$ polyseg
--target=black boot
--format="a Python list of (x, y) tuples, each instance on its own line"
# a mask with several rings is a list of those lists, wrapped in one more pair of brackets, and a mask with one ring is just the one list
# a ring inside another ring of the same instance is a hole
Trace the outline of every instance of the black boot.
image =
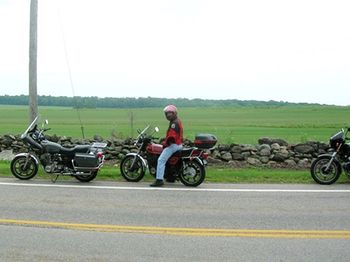
[(153, 183), (149, 185), (152, 187), (160, 187), (164, 185), (164, 183), (162, 179), (155, 179), (157, 180)]

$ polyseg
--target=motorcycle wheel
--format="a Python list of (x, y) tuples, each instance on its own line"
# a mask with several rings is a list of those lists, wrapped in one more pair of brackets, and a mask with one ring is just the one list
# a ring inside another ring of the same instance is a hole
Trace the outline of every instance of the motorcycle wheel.
[(338, 179), (341, 173), (341, 167), (338, 161), (334, 160), (327, 171), (325, 170), (331, 158), (331, 156), (321, 156), (312, 162), (311, 167), (311, 175), (315, 182), (316, 182), (323, 185), (329, 185), (335, 183)]
[(83, 175), (78, 175), (74, 176), (78, 181), (83, 182), (89, 182), (96, 178), (98, 171), (93, 171), (89, 174)]
[(135, 156), (133, 156), (129, 155), (131, 156), (127, 156), (121, 161), (120, 168), (121, 174), (127, 181), (132, 182), (137, 182), (141, 180), (144, 177), (145, 173), (145, 169), (140, 159), (138, 158), (137, 157), (136, 162), (133, 170), (131, 171), (130, 172), (130, 168), (134, 160)]
[(182, 183), (187, 186), (195, 187), (199, 185), (204, 181), (205, 177), (205, 170), (204, 166), (197, 161), (187, 161), (183, 170), (179, 175), (179, 178)]
[(35, 161), (32, 157), (30, 157), (26, 165), (27, 157), (25, 156), (16, 156), (11, 162), (11, 166), (10, 164), (12, 174), (17, 178), (23, 180), (27, 180), (32, 178), (37, 174), (38, 170), (38, 166)]

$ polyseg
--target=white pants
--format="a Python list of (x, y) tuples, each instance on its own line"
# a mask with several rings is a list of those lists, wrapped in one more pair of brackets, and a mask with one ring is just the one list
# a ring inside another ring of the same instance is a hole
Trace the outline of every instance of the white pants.
[(172, 144), (171, 145), (165, 148), (162, 152), (158, 159), (156, 175), (156, 179), (160, 179), (163, 180), (164, 176), (165, 167), (166, 163), (171, 156), (177, 151), (181, 150), (183, 147), (182, 145)]

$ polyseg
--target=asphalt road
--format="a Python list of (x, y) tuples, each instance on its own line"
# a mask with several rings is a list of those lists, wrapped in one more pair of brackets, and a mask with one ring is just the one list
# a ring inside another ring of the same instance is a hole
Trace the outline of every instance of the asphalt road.
[(187, 188), (180, 184), (168, 185), (160, 189), (151, 188), (145, 183), (119, 183), (95, 181), (87, 184), (71, 181), (58, 181), (55, 185), (48, 181), (20, 181), (10, 178), (0, 178), (0, 256), (2, 261), (195, 261), (348, 261), (350, 254), (350, 213), (349, 206), (350, 190), (349, 185), (322, 186), (318, 185), (266, 185), (204, 184), (197, 188)]

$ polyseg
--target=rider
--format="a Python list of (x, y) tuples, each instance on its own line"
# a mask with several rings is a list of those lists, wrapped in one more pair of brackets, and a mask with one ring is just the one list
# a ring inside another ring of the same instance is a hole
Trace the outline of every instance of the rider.
[(169, 105), (164, 108), (164, 112), (166, 117), (169, 122), (169, 125), (164, 142), (162, 143), (164, 148), (161, 154), (158, 159), (156, 175), (156, 181), (149, 186), (157, 187), (161, 186), (165, 183), (163, 182), (165, 167), (166, 163), (171, 156), (177, 151), (182, 149), (183, 135), (183, 129), (181, 121), (177, 115), (177, 108), (173, 105)]

